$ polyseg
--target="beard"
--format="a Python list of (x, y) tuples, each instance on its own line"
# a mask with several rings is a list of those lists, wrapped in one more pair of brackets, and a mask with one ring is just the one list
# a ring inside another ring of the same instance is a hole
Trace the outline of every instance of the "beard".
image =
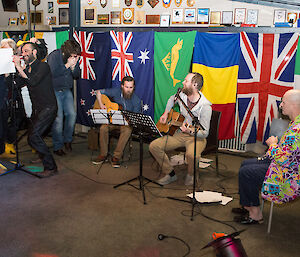
[(29, 58), (24, 58), (24, 61), (26, 65), (27, 65), (34, 61), (35, 59), (34, 55), (32, 54), (27, 57)]
[(193, 91), (192, 88), (190, 88), (184, 87), (182, 90), (182, 92), (186, 94), (188, 96), (192, 95)]
[(131, 95), (132, 97), (133, 92), (126, 93), (122, 88), (122, 94), (124, 99), (131, 99)]

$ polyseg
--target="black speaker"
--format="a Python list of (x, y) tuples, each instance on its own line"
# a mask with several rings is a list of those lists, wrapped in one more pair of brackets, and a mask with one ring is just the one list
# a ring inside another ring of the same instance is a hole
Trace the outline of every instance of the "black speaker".
[(17, 12), (18, 12), (17, 4), (18, 0), (2, 0), (2, 3), (4, 11)]

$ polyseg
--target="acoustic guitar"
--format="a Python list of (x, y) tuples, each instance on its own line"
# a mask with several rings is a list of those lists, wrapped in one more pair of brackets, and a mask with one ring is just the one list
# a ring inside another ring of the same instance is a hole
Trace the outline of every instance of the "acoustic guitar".
[[(159, 120), (156, 124), (157, 127), (160, 132), (165, 134), (174, 135), (178, 128), (181, 127), (185, 119), (184, 116), (179, 113), (175, 111), (170, 111), (172, 112), (169, 112), (166, 124), (162, 124)], [(191, 125), (186, 126), (189, 128), (195, 128)], [(201, 127), (197, 127), (197, 132), (200, 128)]]
[[(109, 97), (103, 94), (101, 94), (101, 99), (102, 103), (106, 106), (107, 112), (110, 112), (112, 110), (121, 110), (122, 108), (123, 107), (118, 104), (113, 102), (109, 99)], [(98, 101), (96, 98), (96, 101), (95, 101), (93, 109), (100, 109), (100, 106)]]

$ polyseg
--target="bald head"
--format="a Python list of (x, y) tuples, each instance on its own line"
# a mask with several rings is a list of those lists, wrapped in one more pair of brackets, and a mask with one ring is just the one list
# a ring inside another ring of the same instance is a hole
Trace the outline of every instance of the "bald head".
[(292, 103), (300, 106), (300, 90), (293, 89), (288, 91), (285, 94), (291, 102)]
[(292, 89), (293, 90), (288, 90), (284, 95), (281, 102), (280, 107), (282, 109), (282, 113), (285, 115), (289, 116), (290, 119), (293, 120), (299, 115), (300, 115), (300, 90)]

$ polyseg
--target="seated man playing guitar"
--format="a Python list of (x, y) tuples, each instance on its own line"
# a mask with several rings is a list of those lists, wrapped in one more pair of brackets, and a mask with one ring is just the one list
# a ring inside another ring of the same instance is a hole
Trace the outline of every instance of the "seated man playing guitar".
[[(120, 88), (114, 88), (98, 90), (97, 93), (97, 100), (99, 104), (100, 109), (107, 109), (101, 98), (102, 93), (107, 96), (116, 103), (124, 110), (138, 113), (141, 112), (141, 101), (139, 97), (134, 93), (135, 85), (134, 78), (127, 76), (122, 79)], [(92, 162), (95, 164), (99, 164), (103, 162), (107, 158), (108, 150), (109, 130), (116, 129), (120, 129), (120, 134), (118, 142), (111, 161), (113, 167), (116, 168), (120, 167), (120, 160), (123, 155), (124, 150), (133, 129), (129, 126), (108, 125), (104, 124), (100, 128), (99, 140), (100, 144), (100, 155)]]
[(185, 180), (185, 185), (192, 185), (194, 180), (193, 174), (194, 168), (194, 135), (195, 129), (190, 127), (193, 121), (192, 115), (198, 120), (201, 128), (197, 132), (196, 154), (197, 162), (206, 145), (206, 137), (208, 136), (212, 111), (211, 104), (200, 91), (203, 85), (203, 78), (201, 74), (197, 73), (189, 73), (183, 82), (183, 87), (181, 93), (179, 90), (176, 95), (172, 95), (168, 100), (164, 114), (160, 118), (160, 122), (164, 124), (167, 122), (169, 113), (173, 107), (175, 103), (178, 103), (180, 108), (180, 112), (184, 117), (184, 121), (180, 128), (175, 133), (173, 136), (167, 135), (151, 142), (149, 149), (152, 154), (162, 169), (165, 176), (158, 180), (158, 184), (165, 185), (177, 180), (175, 173), (167, 155), (166, 156), (166, 151), (170, 151), (180, 147), (186, 147), (186, 156), (188, 168), (188, 173)]

